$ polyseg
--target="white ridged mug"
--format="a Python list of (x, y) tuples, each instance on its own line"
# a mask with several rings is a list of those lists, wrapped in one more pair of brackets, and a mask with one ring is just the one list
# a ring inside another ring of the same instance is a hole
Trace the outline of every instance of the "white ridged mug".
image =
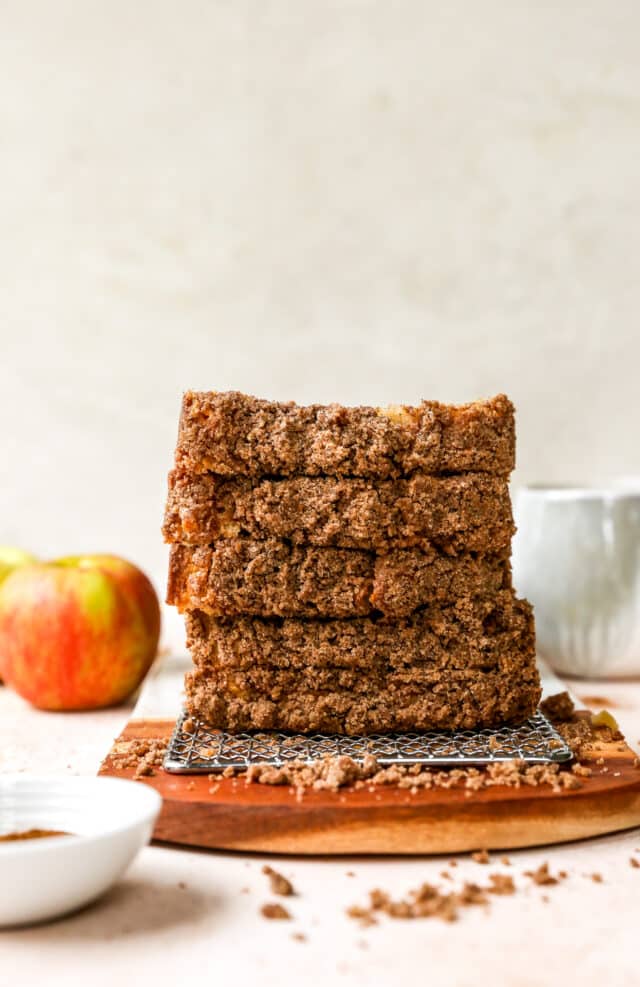
[(518, 529), (513, 545), (514, 582), (519, 593), (534, 603), (538, 652), (560, 673), (594, 678), (640, 676), (640, 485), (631, 486), (628, 481), (620, 487), (601, 489), (532, 486), (523, 488), (516, 497), (515, 518)]

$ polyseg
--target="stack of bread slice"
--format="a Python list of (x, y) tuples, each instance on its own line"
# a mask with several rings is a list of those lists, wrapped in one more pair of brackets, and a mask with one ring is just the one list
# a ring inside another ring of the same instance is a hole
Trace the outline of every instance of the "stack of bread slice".
[(515, 454), (514, 408), (505, 396), (457, 407), (426, 401), (415, 407), (302, 406), (256, 399), (236, 392), (186, 392), (183, 401), (174, 469), (171, 473), (163, 534), (171, 544), (168, 601), (186, 615), (187, 637), (194, 667), (185, 680), (188, 713), (210, 726), (236, 731), (249, 729), (362, 734), (374, 732), (493, 727), (525, 719), (536, 709), (540, 694), (531, 607), (513, 592), (509, 562), (514, 529), (508, 485)]

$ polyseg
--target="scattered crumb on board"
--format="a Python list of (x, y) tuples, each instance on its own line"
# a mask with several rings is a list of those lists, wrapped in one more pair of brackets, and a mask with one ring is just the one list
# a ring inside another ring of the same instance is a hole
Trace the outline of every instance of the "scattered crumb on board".
[(167, 741), (157, 739), (134, 739), (129, 741), (118, 741), (111, 756), (111, 765), (119, 770), (135, 769), (133, 777), (136, 781), (143, 777), (155, 775), (155, 767), (162, 767), (167, 748)]
[[(228, 767), (222, 774), (209, 774), (211, 795), (217, 791), (222, 779), (233, 779), (234, 787), (242, 779), (245, 785), (287, 786), (299, 801), (307, 791), (338, 791), (344, 788), (374, 792), (379, 788), (392, 787), (406, 790), (409, 798), (420, 790), (464, 788), (466, 796), (497, 786), (526, 787), (549, 786), (556, 794), (581, 788), (592, 775), (592, 768), (577, 761), (571, 767), (554, 764), (529, 765), (521, 760), (491, 763), (483, 769), (474, 767), (434, 770), (417, 765), (394, 765), (382, 767), (373, 755), (368, 754), (359, 762), (347, 756), (326, 756), (310, 764), (295, 759), (281, 767), (258, 763), (241, 772)], [(622, 739), (619, 732), (606, 725), (596, 726), (586, 714), (576, 714), (571, 698), (566, 691), (544, 699), (541, 707), (571, 748), (576, 758), (592, 754), (601, 744)], [(110, 761), (114, 767), (124, 769), (135, 768), (134, 777), (138, 779), (156, 773), (154, 769), (161, 766), (166, 752), (166, 742), (159, 740), (119, 741)], [(185, 722), (186, 731), (195, 729), (195, 724)], [(604, 762), (600, 757), (596, 763), (606, 772)]]

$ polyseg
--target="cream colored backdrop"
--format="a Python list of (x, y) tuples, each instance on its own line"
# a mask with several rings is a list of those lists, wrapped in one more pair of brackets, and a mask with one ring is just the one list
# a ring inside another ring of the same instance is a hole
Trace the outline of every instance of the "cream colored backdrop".
[(519, 416), (519, 480), (596, 478), (615, 472), (640, 472), (638, 375), (640, 288), (640, 4), (635, 0), (489, 0), (361, 2), (354, 0), (15, 0), (0, 4), (0, 409), (3, 439), (0, 466), (0, 538), (47, 554), (95, 548), (125, 553), (161, 576), (165, 556), (158, 529), (183, 388), (236, 388), (271, 397), (348, 402), (414, 402), (424, 396), (456, 401), (505, 390), (516, 400)]

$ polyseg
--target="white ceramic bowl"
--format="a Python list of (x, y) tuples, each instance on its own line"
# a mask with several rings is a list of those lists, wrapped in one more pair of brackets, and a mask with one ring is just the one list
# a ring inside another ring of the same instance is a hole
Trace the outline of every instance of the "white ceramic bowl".
[(150, 839), (162, 802), (157, 792), (145, 784), (112, 778), (0, 775), (0, 835), (36, 828), (63, 831), (76, 835), (0, 842), (0, 926), (34, 923), (53, 918), (83, 906), (102, 894), (121, 876), (136, 854)]

